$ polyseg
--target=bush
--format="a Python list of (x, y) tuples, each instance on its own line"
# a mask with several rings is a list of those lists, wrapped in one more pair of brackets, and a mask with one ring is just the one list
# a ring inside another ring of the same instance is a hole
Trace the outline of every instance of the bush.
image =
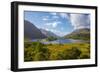
[(78, 48), (74, 47), (70, 48), (72, 49), (67, 49), (63, 51), (61, 56), (62, 56), (63, 59), (78, 59), (81, 53), (81, 52)]
[(70, 48), (72, 49), (65, 49), (62, 51), (57, 52), (53, 53), (50, 54), (50, 59), (53, 60), (64, 60), (75, 59), (79, 59), (81, 52), (78, 48), (74, 47)]
[(44, 53), (40, 52), (36, 53), (34, 57), (33, 56), (34, 61), (40, 61), (47, 60), (46, 55)]
[[(31, 61), (37, 61), (52, 60), (63, 60), (78, 59), (86, 59), (90, 58), (90, 47), (91, 46), (82, 44), (76, 45), (77, 44), (74, 45), (70, 44), (72, 45), (66, 45), (66, 46), (62, 44), (45, 44), (47, 45), (40, 43), (42, 42), (33, 42), (27, 43), (29, 42), (26, 43), (25, 41), (26, 46), (25, 44), (24, 55), (24, 61), (28, 61), (26, 62)], [(72, 46), (76, 46), (74, 47), (72, 47)], [(70, 46), (71, 46), (70, 48), (69, 46)]]
[(43, 48), (39, 49), (38, 50), (36, 53), (35, 51), (34, 60), (40, 61), (44, 60), (48, 60), (49, 58), (49, 50), (46, 48)]
[(33, 42), (31, 46), (27, 48), (25, 48), (24, 53), (24, 61), (35, 61), (48, 60), (49, 52), (50, 51), (46, 48), (45, 48), (44, 44), (43, 44), (39, 42)]
[(33, 61), (32, 57), (34, 56), (34, 49), (32, 48), (25, 48), (24, 53), (24, 61)]
[(89, 59), (91, 57), (89, 55), (85, 54), (84, 54), (80, 56), (80, 59)]
[(50, 60), (61, 60), (63, 58), (61, 57), (59, 52), (54, 52), (56, 53), (51, 53), (50, 56)]
[(24, 42), (24, 47), (27, 48), (31, 46), (31, 43), (27, 42)]

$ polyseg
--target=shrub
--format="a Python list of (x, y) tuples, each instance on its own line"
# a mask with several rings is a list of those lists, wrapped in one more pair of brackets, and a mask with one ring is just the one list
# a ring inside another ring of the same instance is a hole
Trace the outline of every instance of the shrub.
[(33, 61), (32, 57), (34, 56), (34, 52), (33, 48), (25, 48), (24, 53), (24, 61)]
[(81, 53), (81, 51), (76, 47), (72, 47), (71, 49), (67, 49), (63, 51), (62, 55), (61, 55), (63, 59), (78, 59)]
[(24, 42), (24, 47), (27, 48), (31, 46), (32, 44), (28, 42)]
[(70, 48), (72, 49), (65, 49), (62, 51), (57, 52), (53, 53), (50, 54), (50, 59), (53, 60), (65, 60), (74, 59), (78, 59), (80, 56), (81, 52), (78, 48), (74, 47)]
[(44, 47), (40, 48), (39, 50), (39, 47), (36, 53), (35, 51), (34, 60), (40, 60), (38, 61), (44, 60), (48, 60), (49, 58), (49, 50), (46, 48), (42, 48)]
[(37, 52), (33, 58), (35, 61), (40, 61), (45, 60), (45, 57), (43, 53), (42, 52), (38, 52), (38, 54)]
[(89, 59), (91, 57), (87, 54), (82, 54), (84, 55), (80, 55), (80, 59)]
[(48, 60), (49, 55), (49, 51), (48, 48), (45, 48), (45, 45), (39, 42), (34, 42), (27, 48), (25, 48), (24, 53), (24, 61), (35, 61)]
[(60, 52), (54, 52), (56, 53), (51, 53), (50, 56), (50, 60), (58, 60), (62, 59), (62, 58), (59, 53)]

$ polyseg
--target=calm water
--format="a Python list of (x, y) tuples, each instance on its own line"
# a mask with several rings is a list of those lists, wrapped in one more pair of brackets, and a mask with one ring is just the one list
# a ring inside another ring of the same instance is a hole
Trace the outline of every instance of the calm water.
[[(79, 42), (83, 42), (81, 40), (77, 40), (69, 39), (59, 39), (57, 40), (51, 41), (47, 41), (45, 42), (41, 41), (41, 43), (46, 44), (57, 44), (62, 43), (60, 44), (68, 43), (72, 43)], [(38, 40), (32, 40), (34, 42)]]

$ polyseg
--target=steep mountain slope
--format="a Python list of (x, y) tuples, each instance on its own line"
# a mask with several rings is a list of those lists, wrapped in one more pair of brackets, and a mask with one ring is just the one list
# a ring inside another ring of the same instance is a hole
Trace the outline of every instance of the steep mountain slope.
[(75, 30), (71, 33), (69, 34), (64, 36), (64, 38), (68, 38), (77, 39), (86, 40), (90, 40), (90, 29), (86, 28), (82, 29), (79, 29)]
[(50, 31), (44, 30), (45, 29), (40, 29), (40, 30), (45, 36), (50, 37), (59, 37), (57, 35)]
[(24, 20), (24, 34), (25, 38), (32, 39), (40, 39), (45, 38), (47, 37), (43, 34), (42, 33), (35, 25), (30, 22), (26, 20)]

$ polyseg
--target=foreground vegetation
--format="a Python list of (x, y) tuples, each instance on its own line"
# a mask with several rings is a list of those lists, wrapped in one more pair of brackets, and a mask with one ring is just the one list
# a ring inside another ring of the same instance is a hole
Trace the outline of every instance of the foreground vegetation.
[(28, 62), (29, 61), (38, 61), (53, 60), (63, 60), (78, 59), (86, 59), (90, 58), (90, 44), (88, 43), (76, 43), (62, 44), (43, 44), (39, 42), (24, 42), (24, 48), (25, 46), (24, 53), (24, 61)]

